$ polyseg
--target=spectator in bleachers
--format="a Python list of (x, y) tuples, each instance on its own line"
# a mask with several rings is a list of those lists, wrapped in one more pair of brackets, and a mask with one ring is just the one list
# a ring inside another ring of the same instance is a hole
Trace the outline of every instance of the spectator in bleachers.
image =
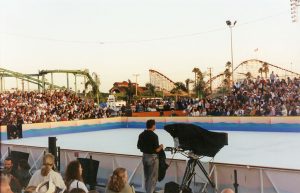
[(16, 91), (12, 93), (8, 92), (0, 93), (0, 124), (4, 125), (9, 124), (35, 123), (65, 121), (74, 120), (91, 119), (104, 117), (110, 116), (106, 108), (101, 108), (95, 104), (93, 100), (89, 99), (83, 99), (68, 91), (46, 91), (42, 93), (34, 92), (26, 92)]
[(85, 193), (88, 193), (88, 190), (83, 182), (82, 176), (82, 172), (83, 170), (81, 165), (79, 161), (77, 160), (73, 160), (75, 161), (72, 161), (68, 164), (65, 175), (65, 183), (67, 187), (67, 191), (69, 192), (74, 189), (77, 188), (84, 190)]
[(62, 191), (64, 191), (66, 188), (65, 184), (60, 173), (54, 171), (53, 168), (55, 165), (55, 159), (53, 155), (49, 153), (48, 153), (44, 155), (43, 159), (43, 163), (42, 168), (36, 171), (31, 178), (28, 184), (28, 186), (36, 186), (40, 185), (40, 184), (51, 180), (55, 186), (61, 190)]
[(135, 191), (134, 187), (130, 186), (128, 183), (128, 176), (127, 172), (125, 168), (118, 168), (116, 169), (115, 169), (112, 175), (109, 180), (105, 193), (135, 193)]

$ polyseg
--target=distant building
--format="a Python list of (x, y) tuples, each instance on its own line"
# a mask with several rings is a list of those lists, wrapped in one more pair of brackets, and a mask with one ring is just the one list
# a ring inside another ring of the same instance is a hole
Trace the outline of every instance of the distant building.
[[(114, 86), (108, 91), (111, 93), (122, 93), (126, 94), (126, 92), (128, 88), (129, 83), (126, 81), (122, 81), (124, 82), (116, 82), (112, 85)], [(140, 87), (138, 83), (137, 85), (137, 89), (139, 93), (143, 93), (146, 89), (146, 87)], [(137, 83), (131, 83), (132, 85), (133, 92), (135, 92), (136, 84)]]

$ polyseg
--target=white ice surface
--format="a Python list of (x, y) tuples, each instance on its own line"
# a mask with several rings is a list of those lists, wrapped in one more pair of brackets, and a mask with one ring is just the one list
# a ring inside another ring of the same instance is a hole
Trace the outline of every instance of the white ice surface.
[[(215, 162), (256, 166), (296, 169), (300, 169), (300, 133), (266, 132), (238, 132), (228, 131), (228, 137), (229, 145), (221, 149), (214, 159)], [(137, 129), (129, 129), (118, 129), (81, 133), (68, 134), (55, 136), (57, 137), (57, 145), (64, 149), (88, 151), (112, 153), (135, 155), (141, 155), (141, 153), (136, 146), (138, 135), (143, 130)], [(48, 147), (48, 137), (33, 137), (16, 140), (2, 141), (2, 143), (9, 144), (14, 144), (44, 147)], [(165, 146), (173, 146), (173, 138), (165, 131), (160, 129), (155, 131), (159, 137), (159, 141)], [(183, 155), (176, 155), (175, 158), (180, 159), (184, 159)], [(167, 157), (171, 157), (171, 153), (167, 153)]]

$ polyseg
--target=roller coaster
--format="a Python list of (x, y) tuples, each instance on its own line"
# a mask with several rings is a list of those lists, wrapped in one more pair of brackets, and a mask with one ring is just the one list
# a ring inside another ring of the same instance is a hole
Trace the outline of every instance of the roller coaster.
[(155, 86), (158, 90), (165, 91), (170, 91), (175, 87), (175, 83), (173, 81), (163, 74), (155, 70), (151, 69), (149, 71), (150, 83)]
[[(255, 59), (251, 59), (242, 62), (234, 68), (234, 75), (235, 81), (239, 81), (244, 80), (249, 74), (251, 78), (256, 78), (258, 75), (264, 78), (268, 78), (269, 74), (273, 72), (278, 75), (280, 79), (285, 79), (288, 77), (293, 78), (300, 77), (300, 74), (273, 64), (261, 60)], [(156, 87), (159, 90), (171, 91), (175, 87), (175, 83), (169, 78), (163, 74), (155, 70), (150, 69), (149, 72), (150, 79), (150, 83)], [(217, 89), (221, 87), (225, 78), (224, 72), (222, 72), (217, 75), (212, 77), (206, 81), (206, 85), (208, 88), (211, 86), (213, 93)]]
[[(28, 84), (30, 83), (38, 86), (39, 91), (47, 89), (70, 89), (69, 78), (69, 74), (73, 74), (75, 79), (74, 83), (75, 85), (75, 92), (77, 92), (77, 77), (79, 76), (83, 76), (84, 80), (84, 84), (85, 88), (89, 85), (91, 85), (92, 89), (92, 91), (96, 93), (100, 93), (99, 87), (100, 83), (100, 81), (98, 75), (94, 73), (90, 74), (88, 70), (42, 70), (40, 71), (36, 74), (25, 74), (17, 72), (2, 68), (0, 68), (0, 92), (3, 92), (5, 85), (4, 78), (9, 77), (13, 77), (22, 81), (22, 90), (24, 90), (24, 84), (25, 80)], [(66, 87), (64, 86), (59, 86), (55, 84), (54, 83), (53, 74), (66, 74), (67, 79), (67, 83)], [(45, 79), (47, 74), (51, 74), (51, 82), (49, 82)]]
[[(286, 79), (287, 77), (291, 78), (300, 77), (300, 74), (291, 70), (286, 69), (279, 66), (261, 60), (255, 59), (251, 59), (242, 62), (234, 68), (234, 76), (235, 80), (233, 81), (239, 81), (244, 80), (249, 74), (251, 78), (255, 78), (258, 76), (265, 78), (269, 78), (269, 73), (273, 72), (278, 75), (280, 79)], [(209, 80), (206, 83), (207, 86), (212, 86), (212, 90), (216, 90), (217, 88), (221, 87), (225, 76), (224, 72), (221, 73), (213, 77)]]

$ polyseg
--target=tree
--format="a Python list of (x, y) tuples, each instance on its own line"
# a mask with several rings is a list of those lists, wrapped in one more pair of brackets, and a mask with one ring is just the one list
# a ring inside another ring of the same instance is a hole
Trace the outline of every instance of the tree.
[(99, 91), (100, 80), (99, 76), (95, 73), (92, 73), (93, 78), (92, 79), (92, 80), (89, 79), (85, 84), (85, 91), (90, 85), (92, 88), (92, 90), (88, 93), (88, 97), (89, 96), (93, 98), (96, 99), (98, 105), (100, 101), (99, 96), (100, 98), (100, 89)]
[(185, 86), (187, 90), (188, 93), (188, 95), (190, 90), (189, 89), (189, 84), (194, 82), (194, 81), (188, 78), (188, 79), (185, 80)]
[(262, 72), (266, 73), (265, 74), (265, 78), (267, 79), (267, 75), (269, 71), (269, 67), (268, 63), (264, 62), (262, 68)]
[(224, 73), (225, 79), (223, 80), (224, 86), (228, 87), (229, 89), (230, 85), (231, 79), (232, 74), (230, 70), (231, 66), (231, 62), (228, 61), (225, 66), (226, 67)]
[(150, 83), (146, 83), (146, 85), (145, 85), (150, 96), (155, 96), (156, 95), (155, 90), (155, 86), (154, 85)]
[(253, 75), (249, 72), (248, 71), (245, 75), (247, 79), (250, 79), (252, 76)]
[(133, 95), (134, 91), (133, 93), (133, 89), (132, 85), (131, 80), (128, 80), (128, 88), (126, 90), (127, 102), (127, 106), (130, 106), (132, 101)]
[(197, 95), (197, 96), (201, 98), (206, 96), (207, 94), (205, 90), (205, 86), (204, 75), (201, 71), (202, 70), (199, 70), (196, 75), (196, 81), (195, 85), (194, 90)]
[(261, 69), (260, 67), (258, 71), (261, 75), (262, 78), (262, 73), (264, 72), (262, 66)]

